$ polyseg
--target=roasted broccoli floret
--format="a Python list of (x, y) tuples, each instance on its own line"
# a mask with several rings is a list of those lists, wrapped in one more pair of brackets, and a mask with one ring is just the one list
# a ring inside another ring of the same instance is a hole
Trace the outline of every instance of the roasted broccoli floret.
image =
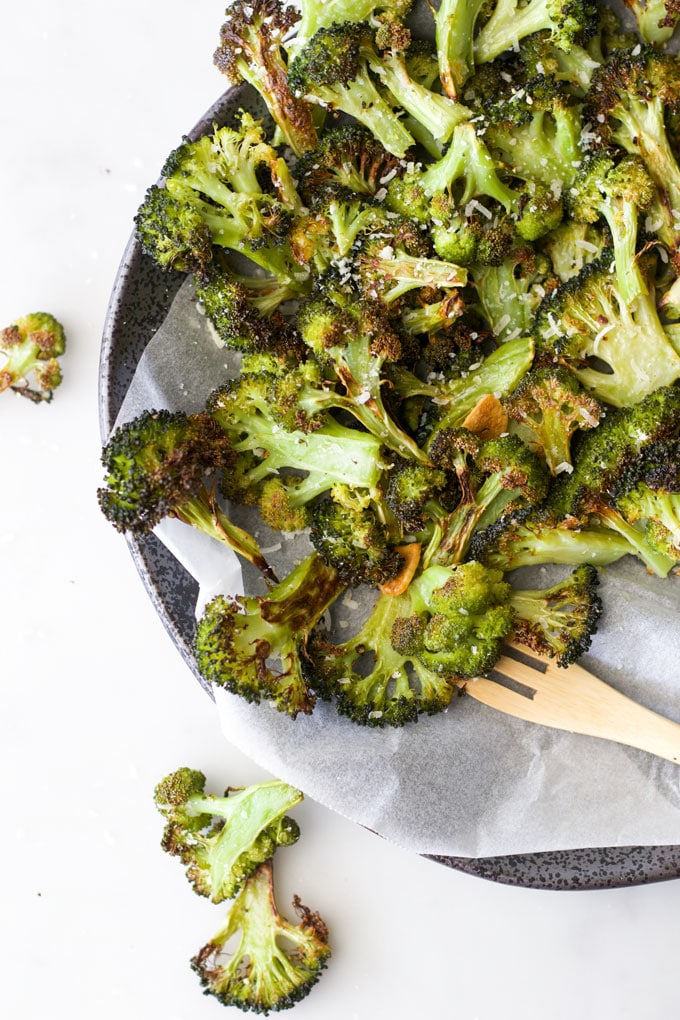
[(538, 509), (528, 508), (503, 516), (487, 528), (474, 534), (470, 544), (470, 556), (486, 565), (506, 571), (514, 570), (521, 567), (548, 564), (563, 564), (575, 566), (586, 563), (596, 566), (606, 566), (629, 554), (635, 554), (636, 550), (623, 536), (611, 530), (589, 523), (585, 526), (572, 516), (562, 519), (545, 506)]
[(558, 666), (567, 667), (589, 649), (602, 612), (602, 602), (596, 591), (599, 581), (598, 572), (593, 565), (585, 564), (576, 568), (567, 579), (543, 590), (513, 590), (509, 597), (509, 604), (514, 614), (513, 636), (515, 640), (530, 647), (537, 652), (555, 659)]
[(186, 140), (169, 156), (163, 169), (164, 183), (150, 188), (136, 216), (137, 233), (144, 250), (163, 267), (203, 274), (213, 259), (213, 246), (238, 251), (282, 282), (305, 278), (306, 274), (293, 261), (285, 241), (291, 216), (302, 207), (286, 162), (265, 139), (261, 124), (244, 112), (239, 130), (226, 127), (219, 128), (195, 141)]
[(665, 116), (680, 108), (680, 64), (674, 55), (659, 53), (651, 47), (642, 47), (638, 45), (632, 49), (617, 52), (608, 63), (594, 72), (583, 116), (593, 125), (597, 141), (606, 144), (614, 143), (630, 154), (640, 156), (659, 191), (659, 197), (649, 214), (659, 218), (660, 224), (655, 232), (669, 249), (672, 260), (676, 259), (680, 238), (675, 211), (680, 209), (680, 169), (673, 153), (665, 127)]
[(350, 115), (368, 128), (385, 148), (396, 156), (403, 157), (415, 141), (390, 105), (381, 95), (371, 75), (362, 45), (366, 35), (366, 26), (343, 21), (320, 29), (296, 56), (289, 69), (289, 80), (292, 91), (309, 101), (332, 110), (338, 110)]
[(331, 498), (322, 501), (315, 507), (311, 519), (310, 538), (315, 548), (327, 564), (335, 567), (341, 579), (350, 585), (354, 586), (362, 583), (378, 585), (383, 584), (398, 573), (402, 560), (396, 549), (389, 544), (387, 529), (371, 507), (352, 507)]
[(315, 552), (300, 564), (266, 596), (215, 597), (206, 607), (197, 625), (194, 641), (194, 653), (199, 671), (205, 679), (253, 703), (268, 701), (278, 710), (295, 718), (299, 712), (311, 714), (316, 698), (305, 678), (302, 662), (310, 632), (345, 587), (336, 570), (328, 566)]
[(429, 466), (407, 462), (400, 462), (391, 473), (386, 493), (386, 501), (396, 519), (406, 532), (415, 533), (422, 531), (428, 520), (443, 518), (446, 512), (442, 503), (446, 488), (453, 488), (453, 483), (446, 472)]
[(558, 193), (572, 184), (582, 153), (580, 146), (582, 130), (580, 108), (564, 83), (543, 74), (515, 86), (507, 85), (502, 94), (483, 105), (487, 123), (484, 139), (490, 150), (520, 177), (536, 180)]
[(0, 392), (9, 389), (35, 402), (50, 402), (54, 390), (62, 381), (61, 367), (58, 358), (64, 353), (66, 341), (63, 327), (51, 313), (37, 312), (20, 318), (0, 331)]
[(633, 405), (655, 390), (668, 385), (680, 376), (680, 359), (665, 333), (657, 312), (650, 266), (646, 263), (639, 265), (646, 291), (628, 304), (621, 293), (616, 276), (613, 272), (614, 254), (610, 248), (574, 277), (551, 292), (540, 305), (534, 326), (538, 355), (541, 360), (559, 362), (574, 372), (585, 388), (602, 400), (615, 406)]
[(288, 50), (291, 55), (300, 51), (319, 29), (331, 27), (334, 23), (351, 22), (363, 22), (380, 23), (403, 18), (409, 11), (414, 0), (300, 0), (301, 20), (297, 27), (295, 38), (289, 43)]
[(285, 6), (278, 0), (237, 0), (228, 7), (220, 33), (220, 43), (214, 54), (214, 62), (232, 86), (246, 82), (260, 94), (285, 141), (297, 156), (315, 147), (318, 140), (309, 105), (296, 95), (289, 85), (284, 40), (299, 18), (299, 14), (292, 5)]
[(680, 3), (676, 0), (624, 0), (627, 7), (634, 15), (641, 35), (645, 42), (656, 45), (664, 44), (672, 37), (680, 19)]
[(104, 486), (97, 491), (100, 509), (117, 530), (139, 535), (149, 532), (165, 517), (177, 518), (231, 548), (258, 568), (271, 580), (275, 577), (253, 536), (231, 522), (216, 501), (213, 489), (206, 486), (206, 479), (234, 464), (235, 455), (228, 438), (207, 412), (190, 415), (180, 412), (150, 410), (120, 426), (112, 434), (102, 451), (102, 460), (106, 473)]
[(634, 461), (625, 474), (614, 487), (614, 502), (616, 507), (629, 523), (644, 527), (645, 538), (651, 547), (680, 562), (680, 442), (676, 439), (668, 443), (655, 444), (638, 460)]
[(526, 37), (537, 32), (548, 31), (553, 45), (567, 52), (576, 44), (586, 39), (597, 29), (598, 4), (593, 0), (504, 0), (496, 0), (491, 13), (474, 40), (474, 59), (476, 63), (484, 63), (493, 60), (505, 52), (509, 51)]
[(565, 282), (575, 276), (588, 264), (600, 256), (606, 248), (611, 247), (611, 237), (607, 227), (602, 220), (596, 224), (579, 223), (568, 217), (557, 228), (538, 242), (541, 253), (549, 257), (553, 272), (554, 287), (559, 282)]
[(401, 161), (385, 149), (367, 129), (358, 124), (348, 123), (325, 131), (316, 149), (302, 157), (296, 164), (294, 171), (300, 194), (307, 205), (311, 205), (327, 187), (340, 188), (361, 195), (374, 196), (395, 177), (401, 175), (404, 171)]
[(562, 366), (543, 366), (531, 370), (522, 380), (510, 397), (505, 398), (504, 405), (515, 426), (514, 430), (532, 450), (545, 460), (553, 476), (572, 468), (571, 439), (576, 431), (597, 427), (603, 411), (598, 401), (586, 393), (574, 375)]
[(547, 293), (551, 292), (558, 282), (554, 275), (552, 265), (547, 257), (526, 244), (517, 244), (498, 264), (476, 265), (471, 270), (481, 313), (499, 342), (506, 343), (531, 332), (534, 317)]
[(476, 530), (483, 529), (513, 509), (542, 504), (547, 494), (549, 476), (545, 465), (518, 437), (507, 435), (481, 443), (476, 435), (463, 428), (455, 429), (445, 428), (436, 431), (428, 444), (429, 454), (436, 466), (456, 473), (462, 494), (459, 505), (440, 523), (424, 560), (446, 566), (463, 562), (467, 557), (472, 536)]
[(156, 807), (167, 818), (161, 844), (166, 852), (179, 857), (187, 869), (187, 877), (195, 892), (216, 902), (234, 898), (245, 882), (261, 864), (269, 860), (277, 847), (292, 845), (299, 838), (299, 828), (296, 822), (284, 814), (303, 799), (303, 792), (278, 780), (260, 783), (234, 790), (229, 789), (221, 796), (205, 793), (206, 776), (201, 772), (184, 766), (165, 777), (156, 787), (154, 797)]
[[(232, 905), (223, 926), (190, 962), (199, 977), (205, 994), (213, 995), (223, 1005), (264, 1014), (289, 1008), (308, 995), (326, 965), (330, 952), (327, 927), (318, 914), (303, 906), (297, 896), (292, 901), (301, 921), (296, 926), (279, 913), (274, 898), (272, 861), (261, 865), (248, 880)], [(225, 948), (238, 935), (238, 944), (234, 950)]]
[(569, 210), (576, 222), (595, 222), (603, 216), (611, 233), (619, 290), (624, 301), (629, 304), (646, 291), (646, 282), (637, 262), (638, 215), (650, 206), (656, 194), (656, 187), (646, 170), (643, 162), (638, 156), (626, 156), (617, 163), (606, 153), (599, 153), (584, 161), (568, 194)]

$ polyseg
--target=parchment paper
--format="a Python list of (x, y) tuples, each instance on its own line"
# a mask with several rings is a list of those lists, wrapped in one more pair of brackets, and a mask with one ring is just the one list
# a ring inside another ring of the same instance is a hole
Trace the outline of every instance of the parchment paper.
[[(274, 775), (300, 787), (305, 794), (404, 847), (420, 853), (474, 857), (583, 847), (680, 844), (680, 767), (613, 743), (566, 733), (515, 720), (464, 697), (455, 698), (448, 711), (398, 730), (362, 728), (338, 716), (333, 707), (320, 702), (311, 717), (288, 718), (267, 705), (252, 706), (221, 690), (214, 691), (224, 737)], [(603, 618), (584, 667), (652, 709), (680, 721), (680, 639), (678, 635), (680, 579), (650, 577), (640, 562), (630, 556), (602, 571)], [(217, 346), (211, 326), (197, 308), (189, 282), (182, 286), (165, 321), (145, 351), (122, 408), (118, 424), (149, 408), (193, 411), (201, 409), (209, 392), (236, 369), (232, 354)], [(238, 594), (244, 590), (243, 574), (234, 553), (175, 520), (161, 524), (156, 532), (200, 584), (198, 612), (215, 593)], [(250, 524), (281, 575), (309, 551), (305, 539), (289, 539), (250, 519)], [(546, 586), (566, 571), (551, 567), (520, 571), (515, 576), (520, 587)], [(341, 599), (334, 611), (337, 619), (352, 621), (354, 611)], [(240, 524), (249, 524), (241, 508), (235, 508)]]

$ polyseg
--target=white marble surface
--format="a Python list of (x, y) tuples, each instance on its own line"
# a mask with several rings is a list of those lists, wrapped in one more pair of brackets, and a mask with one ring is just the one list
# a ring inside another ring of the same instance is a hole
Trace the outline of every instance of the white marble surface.
[[(224, 5), (118, 1), (104, 8), (78, 0), (28, 1), (5, 8), (0, 46), (0, 322), (42, 307), (62, 318), (70, 339), (63, 384), (51, 406), (36, 406), (6, 394), (0, 398), (0, 428), (3, 439), (0, 515), (1, 582), (0, 752), (3, 770), (0, 1014), (10, 1020), (161, 1020), (197, 1020), (236, 1015), (203, 996), (186, 962), (219, 924), (220, 909), (192, 895), (178, 864), (159, 850), (161, 820), (150, 800), (155, 781), (180, 763), (202, 768), (216, 786), (252, 782), (265, 774), (223, 741), (213, 707), (176, 653), (143, 590), (123, 541), (100, 517), (94, 493), (100, 478), (97, 409), (98, 351), (108, 296), (135, 210), (170, 149), (222, 90), (222, 79), (210, 64)], [(603, 892), (553, 893), (507, 888), (455, 873), (401, 851), (307, 800), (297, 812), (304, 836), (295, 848), (278, 854), (278, 888), (282, 905), (296, 891), (331, 924), (334, 955), (324, 979), (291, 1016), (332, 1020), (450, 1016), (464, 1020), (572, 1020), (576, 1017), (661, 1020), (679, 1015), (677, 974), (679, 882)]]

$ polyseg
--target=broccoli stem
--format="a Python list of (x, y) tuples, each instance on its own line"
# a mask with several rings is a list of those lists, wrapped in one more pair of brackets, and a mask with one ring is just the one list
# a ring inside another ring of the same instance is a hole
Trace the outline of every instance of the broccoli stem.
[(595, 511), (602, 524), (626, 538), (635, 553), (645, 564), (649, 570), (657, 576), (665, 578), (676, 562), (673, 558), (662, 552), (654, 549), (646, 540), (644, 534), (626, 521), (621, 514), (604, 504), (596, 504)]
[(443, 142), (447, 141), (456, 126), (470, 117), (470, 111), (447, 97), (433, 92), (412, 79), (409, 75), (403, 54), (392, 53), (381, 59), (373, 50), (366, 50), (365, 55), (369, 66), (374, 70), (402, 108), (407, 112), (438, 141)]
[(486, 0), (442, 0), (436, 15), (436, 41), (439, 63), (440, 76), (445, 92), (454, 100), (458, 99), (462, 87), (474, 69), (474, 35), (476, 22)]
[(479, 195), (492, 198), (499, 202), (507, 212), (514, 212), (518, 209), (519, 195), (502, 182), (498, 176), (496, 163), (482, 140), (477, 136), (474, 124), (459, 124), (454, 131), (448, 150), (440, 160), (429, 167), (418, 179), (418, 183), (427, 196), (450, 190), (455, 182), (462, 178), (464, 183), (462, 194), (459, 199), (459, 204), (464, 206), (473, 198)]
[(276, 583), (276, 575), (265, 559), (255, 539), (244, 530), (231, 522), (227, 516), (217, 505), (213, 496), (204, 488), (200, 495), (174, 508), (172, 516), (196, 528), (208, 536), (226, 545), (250, 562), (271, 582)]
[(491, 16), (481, 29), (474, 43), (474, 59), (477, 64), (489, 62), (515, 46), (519, 41), (527, 36), (553, 27), (553, 23), (548, 7), (549, 0), (529, 0), (524, 7), (519, 7), (516, 0), (497, 0)]
[[(501, 483), (501, 476), (495, 473), (484, 481), (473, 500), (464, 502), (452, 512), (446, 520), (439, 525), (442, 531), (442, 538), (430, 561), (434, 565), (449, 566), (461, 563), (466, 557), (473, 533), (481, 525), (490, 524), (502, 514), (503, 506), (512, 500), (516, 491), (505, 489)], [(493, 520), (484, 522), (485, 513), (493, 507)]]

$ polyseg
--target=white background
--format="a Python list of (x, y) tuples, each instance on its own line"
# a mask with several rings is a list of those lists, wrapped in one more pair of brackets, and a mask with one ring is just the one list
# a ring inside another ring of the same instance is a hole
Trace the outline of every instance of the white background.
[[(222, 91), (223, 81), (210, 62), (223, 14), (223, 3), (117, 2), (104, 6), (73, 0), (24, 2), (3, 9), (0, 55), (0, 325), (32, 310), (49, 309), (62, 320), (70, 337), (63, 384), (50, 406), (35, 406), (8, 393), (0, 396), (1, 472), (0, 479), (0, 753), (2, 760), (0, 939), (0, 1014), (10, 1020), (209, 1020), (238, 1014), (203, 996), (187, 961), (220, 924), (221, 909), (193, 895), (178, 863), (159, 850), (162, 821), (152, 805), (152, 789), (160, 777), (183, 763), (205, 771), (214, 790), (263, 778), (264, 773), (223, 741), (214, 709), (174, 649), (144, 592), (122, 538), (99, 515), (95, 494), (100, 478), (97, 391), (99, 343), (108, 297), (137, 206), (172, 148)], [(278, 899), (286, 907), (295, 891), (331, 926), (334, 956), (321, 982), (291, 1016), (328, 1020), (449, 1017), (466, 1020), (678, 1017), (680, 1008), (677, 974), (680, 903), (679, 882), (603, 892), (553, 893), (500, 887), (413, 857), (307, 801), (295, 812), (304, 834), (296, 847), (277, 854)]]

